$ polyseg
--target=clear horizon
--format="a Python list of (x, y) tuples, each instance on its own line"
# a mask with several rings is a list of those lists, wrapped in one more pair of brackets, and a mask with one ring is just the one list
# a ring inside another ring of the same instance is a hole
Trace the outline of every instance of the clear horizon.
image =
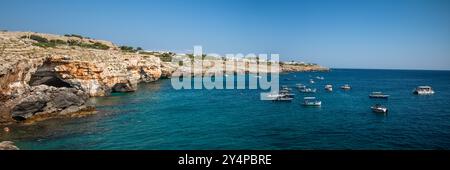
[(347, 68), (429, 70), (450, 70), (450, 1), (440, 0), (402, 0), (392, 1), (376, 0), (356, 1), (348, 0), (340, 1), (334, 0), (312, 1), (272, 1), (268, 0), (258, 1), (250, 0), (246, 1), (224, 0), (211, 1), (193, 0), (182, 1), (178, 0), (160, 1), (84, 1), (58, 1), (50, 0), (36, 1), (10, 0), (3, 2), (0, 8), (0, 28), (12, 31), (28, 31), (57, 34), (78, 34), (98, 39), (108, 40), (120, 45), (127, 45), (152, 50), (164, 50), (182, 53), (191, 50), (196, 45), (202, 45), (205, 52), (222, 54), (233, 53), (278, 53), (282, 61), (294, 60), (315, 63), (332, 68)]

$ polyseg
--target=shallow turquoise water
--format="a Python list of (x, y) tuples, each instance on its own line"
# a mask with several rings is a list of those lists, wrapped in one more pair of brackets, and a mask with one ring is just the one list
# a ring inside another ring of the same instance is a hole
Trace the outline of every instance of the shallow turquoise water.
[[(293, 73), (281, 75), (281, 85), (293, 86), (298, 83), (308, 84), (310, 77), (323, 76), (326, 80), (317, 80), (312, 86), (319, 90), (315, 96), (322, 100), (323, 107), (319, 108), (305, 108), (300, 105), (301, 99), (304, 95), (295, 90), (296, 98), (290, 103), (281, 103), (259, 100), (260, 90), (173, 90), (169, 80), (162, 80), (153, 83), (141, 84), (138, 91), (134, 93), (116, 93), (111, 96), (91, 99), (97, 106), (98, 114), (84, 118), (72, 119), (57, 119), (43, 122), (30, 126), (14, 128), (14, 133), (0, 135), (1, 140), (14, 140), (21, 149), (450, 149), (450, 71), (360, 70), (336, 69), (328, 73)], [(419, 85), (431, 85), (437, 93), (430, 96), (417, 96), (412, 94), (412, 90)], [(375, 103), (384, 103), (391, 111), (386, 115), (372, 113), (369, 107)], [(376, 100), (367, 98), (371, 91), (382, 91), (392, 96), (388, 100)], [(329, 83), (334, 85), (334, 92), (326, 93), (322, 88)], [(349, 91), (342, 91), (337, 87), (349, 83), (353, 88)]]

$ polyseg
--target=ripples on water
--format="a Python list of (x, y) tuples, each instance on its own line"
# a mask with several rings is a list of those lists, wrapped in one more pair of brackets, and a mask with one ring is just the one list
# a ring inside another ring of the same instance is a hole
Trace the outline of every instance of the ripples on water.
[[(157, 82), (140, 85), (138, 92), (132, 93), (116, 93), (111, 96), (91, 99), (97, 106), (98, 114), (80, 119), (55, 119), (28, 126), (13, 127), (13, 133), (1, 134), (0, 140), (14, 140), (22, 149), (450, 149), (450, 72), (446, 71), (359, 70), (348, 70), (341, 69), (326, 73), (298, 73), (282, 74), (280, 80), (282, 85), (294, 86), (298, 83), (306, 84), (318, 89), (318, 93), (314, 95), (322, 100), (323, 106), (319, 108), (306, 108), (299, 105), (304, 95), (295, 90), (295, 100), (290, 103), (281, 103), (259, 100), (260, 90), (173, 90), (169, 80), (161, 80)], [(412, 89), (419, 85), (431, 85), (437, 93), (431, 96), (412, 96)], [(376, 103), (381, 103), (388, 106), (391, 111), (386, 115), (373, 114), (369, 107)], [(381, 91), (392, 96), (387, 101), (369, 99), (368, 94), (373, 91)], [(323, 90), (325, 84), (333, 84), (335, 90), (329, 94)], [(309, 84), (308, 80), (318, 75), (323, 76), (326, 80), (316, 80), (316, 84)], [(349, 91), (340, 91), (339, 86), (349, 83), (353, 88)]]

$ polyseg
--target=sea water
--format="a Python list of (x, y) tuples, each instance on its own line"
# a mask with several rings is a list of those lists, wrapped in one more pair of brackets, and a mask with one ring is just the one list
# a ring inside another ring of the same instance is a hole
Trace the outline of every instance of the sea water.
[[(379, 70), (345, 69), (334, 69), (330, 72), (324, 73), (288, 73), (280, 75), (280, 85), (290, 86), (296, 96), (292, 102), (277, 102), (260, 100), (261, 90), (240, 89), (242, 90), (173, 90), (170, 79), (165, 79), (150, 83), (142, 83), (135, 93), (114, 93), (110, 96), (90, 99), (97, 107), (97, 114), (81, 118), (47, 120), (30, 125), (14, 127), (9, 134), (0, 133), (0, 141), (12, 140), (22, 149), (170, 149), (315, 149), (450, 149), (450, 71)], [(434, 95), (422, 96), (414, 95), (411, 90), (420, 85), (431, 85), (435, 91)], [(323, 102), (321, 108), (305, 107), (301, 105), (303, 97), (316, 97)], [(317, 93), (303, 94), (294, 88), (298, 82), (317, 89)], [(370, 106), (378, 103), (389, 107), (388, 114), (378, 114), (371, 111)], [(373, 91), (380, 91), (391, 96), (387, 99), (371, 99), (367, 96)], [(353, 89), (344, 92), (338, 87), (348, 83)], [(333, 84), (333, 92), (327, 92), (323, 89), (326, 84)], [(315, 76), (323, 76), (325, 80), (317, 80)], [(309, 83), (310, 78), (315, 80), (314, 84)]]

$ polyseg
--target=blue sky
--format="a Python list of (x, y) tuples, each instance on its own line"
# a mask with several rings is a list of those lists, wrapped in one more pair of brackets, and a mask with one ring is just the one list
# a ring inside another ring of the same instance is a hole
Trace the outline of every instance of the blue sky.
[(441, 69), (450, 70), (450, 0), (360, 0), (356, 1), (346, 0), (285, 1), (253, 0), (192, 0), (146, 1), (84, 0), (73, 1), (65, 0), (43, 0), (39, 1), (19, 0), (2, 0), (0, 7), (0, 29), (41, 32), (58, 34), (75, 33), (99, 39), (106, 39), (121, 45), (139, 46), (151, 50), (167, 50), (182, 52), (193, 49), (193, 45), (202, 45), (204, 51), (222, 54), (231, 53), (278, 53), (284, 61), (297, 60), (316, 63), (335, 68), (378, 68), (401, 69)]

